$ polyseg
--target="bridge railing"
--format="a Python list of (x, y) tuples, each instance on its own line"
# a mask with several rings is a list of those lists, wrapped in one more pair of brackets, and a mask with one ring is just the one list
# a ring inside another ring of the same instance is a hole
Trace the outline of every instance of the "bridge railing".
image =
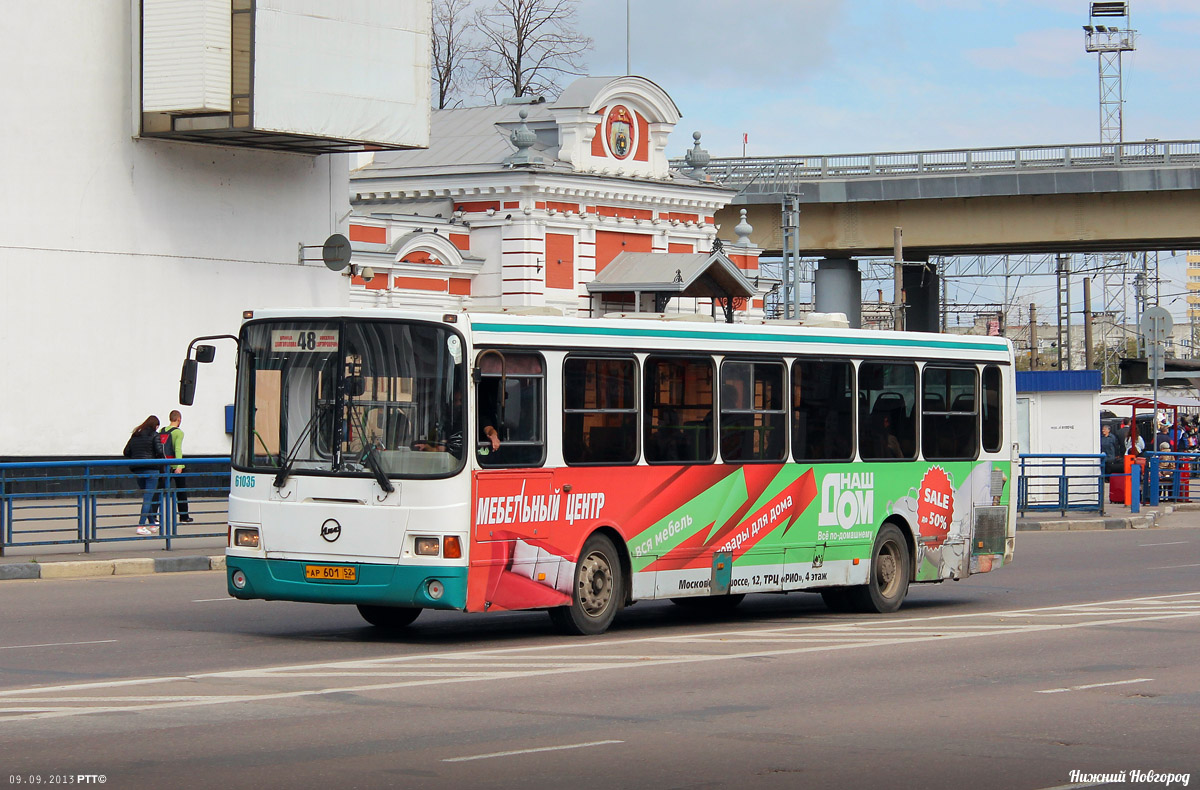
[[(923, 174), (942, 175), (999, 171), (1079, 169), (1162, 166), (1200, 163), (1200, 141), (1144, 141), (1120, 143), (1095, 143), (1060, 146), (1036, 146), (823, 155), (713, 158), (706, 168), (707, 175), (715, 182), (759, 192), (787, 191), (785, 187), (797, 181), (825, 178), (860, 178), (899, 177)], [(684, 160), (673, 160), (673, 165), (686, 170)]]
[[(93, 545), (121, 541), (164, 541), (168, 550), (176, 540), (226, 536), (230, 459), (226, 457), (190, 457), (170, 460), (107, 460), (0, 463), (0, 556), (10, 547), (80, 544), (87, 553)], [(146, 528), (152, 535), (138, 534), (145, 494), (133, 469), (141, 471), (141, 482), (150, 488), (156, 525)], [(166, 466), (185, 465), (183, 472), (166, 474)]]

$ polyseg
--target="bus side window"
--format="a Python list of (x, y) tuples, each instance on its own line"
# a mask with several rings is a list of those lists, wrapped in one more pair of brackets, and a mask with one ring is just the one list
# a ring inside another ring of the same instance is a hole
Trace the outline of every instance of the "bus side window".
[(477, 391), (477, 412), (475, 416), (476, 456), (479, 465), (487, 467), (524, 467), (539, 466), (544, 462), (545, 448), (544, 436), (545, 390), (544, 363), (537, 354), (505, 353), (503, 367), (497, 354), (480, 354), (479, 363), (482, 369)]
[(793, 403), (793, 456), (796, 461), (818, 461), (853, 460), (853, 416), (855, 401), (853, 378), (853, 367), (849, 360), (825, 359), (799, 359), (792, 366)]
[(916, 368), (915, 364), (886, 361), (865, 361), (859, 365), (859, 390), (860, 404), (859, 427), (859, 454), (865, 460), (914, 460), (916, 456)]
[(648, 463), (708, 463), (713, 459), (712, 437), (714, 368), (710, 356), (696, 357), (664, 357), (647, 359), (644, 373), (644, 453)]
[(984, 450), (988, 452), (998, 452), (1002, 449), (1001, 410), (1002, 406), (1001, 387), (1001, 372), (999, 367), (995, 365), (989, 365), (984, 368), (982, 378), (982, 438)]
[(926, 365), (922, 378), (922, 451), (925, 458), (931, 460), (973, 460), (978, 454), (979, 437), (976, 401), (976, 368)]
[(636, 398), (637, 365), (634, 359), (570, 356), (563, 362), (563, 453), (566, 464), (631, 464), (637, 461), (637, 444), (638, 406)]
[(720, 415), (720, 443), (722, 459), (728, 462), (780, 461), (786, 457), (787, 416), (785, 409), (785, 368), (781, 362), (727, 360), (721, 366)]

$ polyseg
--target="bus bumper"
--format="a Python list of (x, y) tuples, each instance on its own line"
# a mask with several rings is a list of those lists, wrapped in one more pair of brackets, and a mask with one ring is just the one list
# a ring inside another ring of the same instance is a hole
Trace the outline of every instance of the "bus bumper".
[[(241, 599), (286, 600), (303, 602), (357, 604), (455, 610), (464, 610), (466, 605), (467, 568), (389, 565), (351, 562), (347, 566), (356, 568), (355, 582), (307, 580), (304, 566), (314, 564), (306, 561), (236, 557), (227, 557), (227, 586), (230, 596)], [(435, 580), (442, 582), (444, 593), (437, 600), (429, 594), (429, 583)], [(247, 579), (243, 588), (235, 587), (232, 576), (239, 570)]]

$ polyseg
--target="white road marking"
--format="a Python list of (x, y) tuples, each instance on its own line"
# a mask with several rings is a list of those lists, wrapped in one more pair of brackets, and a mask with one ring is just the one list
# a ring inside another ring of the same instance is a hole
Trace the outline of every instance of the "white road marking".
[(1110, 782), (1098, 782), (1096, 783), (1079, 783), (1059, 785), (1053, 787), (1043, 788), (1040, 790), (1074, 790), (1082, 788), (1099, 787), (1114, 784)]
[(1159, 569), (1172, 569), (1185, 568), (1200, 567), (1200, 563), (1195, 563), (1193, 564), (1167, 566), (1151, 567), (1150, 570)]
[(112, 643), (118, 640), (100, 640), (60, 643), (50, 643), (38, 644), (20, 645), (0, 646), (0, 650), (5, 649), (18, 649), (65, 646), (87, 645)]
[(605, 745), (625, 743), (620, 740), (604, 740), (591, 742), (559, 746), (534, 748), (460, 757), (448, 758), (443, 759), (442, 762), (462, 762), (534, 753), (574, 749)]
[[(1200, 616), (1200, 591), (1033, 609), (863, 620), (818, 618), (799, 625), (746, 628), (717, 632), (585, 641), (569, 644), (557, 641), (548, 644), (231, 670), (185, 676), (170, 676), (5, 690), (0, 692), (0, 723), (112, 712), (133, 712), (248, 702), (257, 703), (343, 693), (378, 693), (410, 688), (488, 681), (501, 677), (528, 679), (576, 673), (720, 662), (949, 640), (1050, 632)], [(59, 704), (86, 689), (98, 691), (139, 686), (138, 696), (102, 696), (95, 705), (68, 707)], [(672, 653), (674, 645), (697, 638), (707, 639), (713, 653)], [(310, 677), (345, 680), (347, 674), (369, 682), (343, 685), (313, 683)], [(231, 694), (227, 680), (253, 680), (248, 693)], [(375, 670), (404, 673), (383, 682), (370, 682)], [(786, 644), (753, 646), (754, 640), (778, 638)], [(647, 653), (616, 652), (631, 645)], [(292, 685), (263, 690), (263, 682)], [(434, 667), (441, 672), (422, 675), (421, 669)], [(976, 630), (955, 630), (964, 621)], [(444, 671), (453, 667), (464, 670), (445, 676)], [(43, 706), (35, 713), (30, 704)], [(481, 665), (493, 671), (478, 671)]]
[(1180, 545), (1189, 543), (1189, 541), (1177, 541), (1173, 542), (1168, 542), (1148, 544), (1136, 544), (1140, 547), (1150, 547), (1159, 546)]
[(1139, 678), (1136, 679), (1089, 684), (1042, 690), (1038, 690), (1034, 693), (1048, 694), (1091, 689), (1096, 688), (1150, 682), (1154, 679), (1147, 678)]
[(224, 597), (215, 599), (197, 599), (190, 601), (194, 603), (209, 602), (235, 601), (238, 599), (228, 596)]

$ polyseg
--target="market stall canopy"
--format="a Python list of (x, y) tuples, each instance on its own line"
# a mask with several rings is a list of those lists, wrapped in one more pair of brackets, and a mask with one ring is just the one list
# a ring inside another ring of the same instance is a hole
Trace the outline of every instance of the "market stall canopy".
[(1141, 409), (1160, 408), (1200, 408), (1200, 399), (1184, 397), (1160, 395), (1156, 404), (1154, 398), (1142, 396), (1124, 396), (1103, 401), (1101, 405), (1108, 406), (1130, 406)]

